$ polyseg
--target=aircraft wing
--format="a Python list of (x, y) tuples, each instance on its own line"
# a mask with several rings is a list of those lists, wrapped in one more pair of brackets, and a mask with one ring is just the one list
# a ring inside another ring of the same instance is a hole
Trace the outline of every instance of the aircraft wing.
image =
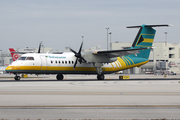
[(102, 51), (98, 51), (93, 53), (95, 55), (102, 56), (106, 56), (110, 58), (117, 57), (119, 57), (127, 55), (140, 53), (139, 49), (140, 50), (150, 49), (148, 48), (135, 48), (133, 49), (129, 49), (115, 50)]

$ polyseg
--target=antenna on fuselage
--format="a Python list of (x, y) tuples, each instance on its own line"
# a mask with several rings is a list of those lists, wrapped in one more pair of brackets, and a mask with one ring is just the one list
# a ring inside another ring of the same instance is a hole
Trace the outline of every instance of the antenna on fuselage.
[(42, 40), (39, 45), (38, 53), (40, 53), (42, 44)]
[[(82, 44), (84, 41), (84, 36), (82, 36)], [(82, 49), (84, 52), (84, 47)]]

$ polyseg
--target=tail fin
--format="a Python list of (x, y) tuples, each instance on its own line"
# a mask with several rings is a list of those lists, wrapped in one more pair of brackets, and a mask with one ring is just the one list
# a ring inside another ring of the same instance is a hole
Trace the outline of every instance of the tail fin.
[[(152, 47), (153, 41), (155, 36), (156, 30), (155, 30), (151, 27), (155, 27), (170, 26), (168, 25), (144, 25), (140, 26), (130, 26), (126, 28), (140, 28), (138, 33), (133, 43), (131, 48), (139, 48), (148, 47)], [(147, 49), (145, 50), (140, 50), (140, 53), (137, 54), (137, 57), (148, 58), (149, 58), (150, 50), (152, 49)]]
[(19, 55), (16, 53), (15, 54), (16, 51), (12, 48), (9, 48), (9, 50), (11, 53), (11, 54), (13, 61), (15, 61), (21, 56)]

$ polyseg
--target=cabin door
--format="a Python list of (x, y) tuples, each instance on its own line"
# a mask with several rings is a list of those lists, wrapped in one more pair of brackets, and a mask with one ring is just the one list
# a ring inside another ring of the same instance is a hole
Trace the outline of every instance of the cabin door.
[(41, 62), (41, 70), (46, 70), (47, 68), (47, 60), (45, 56), (40, 56)]

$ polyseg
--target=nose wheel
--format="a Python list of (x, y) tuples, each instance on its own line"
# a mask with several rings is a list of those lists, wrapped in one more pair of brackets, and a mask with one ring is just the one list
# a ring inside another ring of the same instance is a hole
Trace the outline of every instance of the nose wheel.
[(98, 80), (104, 80), (105, 77), (104, 74), (98, 74), (97, 77)]
[(16, 81), (19, 81), (21, 77), (16, 75), (14, 78)]

